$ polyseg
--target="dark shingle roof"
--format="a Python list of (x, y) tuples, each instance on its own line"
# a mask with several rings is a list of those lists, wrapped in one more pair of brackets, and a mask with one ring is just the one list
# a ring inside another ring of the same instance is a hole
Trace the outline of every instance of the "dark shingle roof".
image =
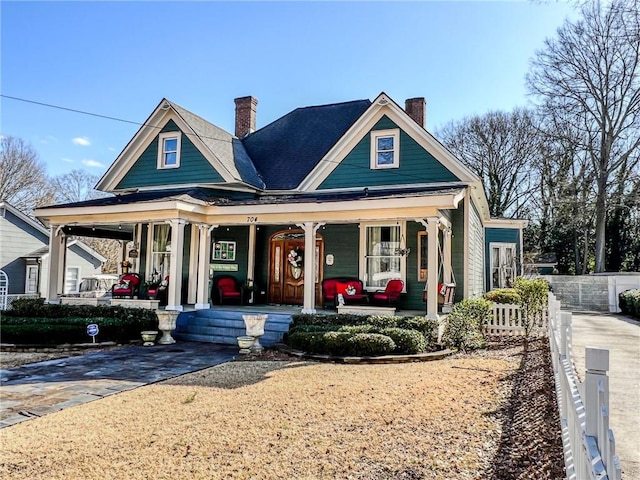
[(320, 160), (372, 103), (368, 100), (358, 100), (344, 103), (299, 108), (242, 139), (243, 144), (268, 190), (293, 189), (307, 176)]
[(221, 163), (228, 172), (234, 177), (259, 188), (264, 188), (264, 182), (260, 178), (254, 166), (246, 152), (240, 140), (213, 124), (195, 114), (172, 102), (170, 102), (174, 109), (193, 130), (203, 143), (210, 151)]

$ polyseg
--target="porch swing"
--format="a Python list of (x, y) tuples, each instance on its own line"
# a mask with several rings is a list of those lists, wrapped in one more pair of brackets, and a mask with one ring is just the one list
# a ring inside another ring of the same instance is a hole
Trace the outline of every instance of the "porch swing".
[[(443, 313), (449, 313), (451, 310), (454, 302), (456, 285), (455, 275), (451, 267), (451, 273), (452, 281), (448, 283), (443, 282), (437, 285), (438, 291), (438, 304), (439, 310)], [(444, 271), (444, 255), (442, 246), (439, 242), (439, 254), (441, 259), (438, 278), (442, 278)], [(426, 282), (423, 293), (423, 300), (427, 305), (427, 294), (428, 282)]]

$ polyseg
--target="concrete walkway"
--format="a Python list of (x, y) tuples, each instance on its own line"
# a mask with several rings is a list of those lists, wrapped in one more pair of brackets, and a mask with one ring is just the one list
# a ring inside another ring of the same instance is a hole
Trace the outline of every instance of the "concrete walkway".
[(237, 347), (207, 343), (180, 342), (173, 345), (158, 345), (151, 347), (133, 346), (30, 364), (7, 370), (0, 370), (0, 428), (110, 395), (206, 368), (233, 360), (238, 351)]
[(610, 349), (610, 367), (609, 374), (610, 396), (610, 427), (613, 431), (616, 442), (616, 450), (621, 462), (623, 479), (640, 479), (640, 322), (620, 315), (593, 313), (574, 313), (572, 319), (573, 329), (573, 342), (572, 347), (575, 366), (581, 380), (584, 381), (585, 363), (585, 346)]

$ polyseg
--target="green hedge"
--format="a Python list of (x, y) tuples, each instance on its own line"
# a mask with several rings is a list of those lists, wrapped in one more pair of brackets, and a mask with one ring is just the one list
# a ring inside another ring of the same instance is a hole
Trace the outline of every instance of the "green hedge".
[(500, 304), (519, 304), (520, 300), (520, 296), (515, 288), (500, 288), (485, 293), (483, 298), (492, 302)]
[(113, 306), (62, 305), (45, 304), (43, 299), (19, 299), (13, 302), (11, 309), (3, 312), (0, 327), (0, 334), (3, 343), (53, 345), (67, 343), (85, 343), (93, 340), (86, 332), (87, 325), (93, 323), (98, 324), (99, 332), (96, 338), (97, 342), (112, 341), (123, 343), (140, 338), (140, 330), (157, 329), (158, 320), (154, 310)]
[[(294, 322), (284, 341), (292, 348), (315, 354), (325, 354), (337, 356), (373, 356), (391, 353), (406, 354), (413, 354), (437, 349), (438, 320), (421, 317), (380, 316), (334, 315), (314, 315), (306, 314), (294, 316)], [(372, 346), (364, 344), (368, 341), (373, 342)]]
[(630, 289), (632, 290), (627, 290), (619, 294), (619, 306), (623, 314), (632, 316), (640, 319), (640, 289)]

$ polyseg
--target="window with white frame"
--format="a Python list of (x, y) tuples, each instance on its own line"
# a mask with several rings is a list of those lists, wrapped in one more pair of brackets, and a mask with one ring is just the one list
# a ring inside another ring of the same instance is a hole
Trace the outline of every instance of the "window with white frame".
[(151, 274), (149, 280), (156, 281), (163, 281), (170, 271), (171, 239), (171, 226), (168, 224), (154, 224), (153, 229), (151, 263), (151, 269), (147, 271)]
[(168, 132), (166, 133), (161, 133), (159, 136), (158, 155), (157, 168), (160, 169), (179, 168), (180, 164), (181, 132)]
[(492, 242), (490, 245), (490, 257), (491, 273), (490, 277), (491, 289), (502, 288), (508, 288), (512, 287), (516, 272), (516, 247), (515, 243), (500, 243)]
[(212, 260), (215, 261), (222, 260), (231, 261), (235, 261), (236, 255), (236, 241), (216, 241), (212, 250)]
[(67, 267), (66, 271), (65, 282), (65, 293), (77, 293), (79, 285), (79, 267)]
[(26, 272), (25, 293), (29, 294), (33, 294), (38, 292), (38, 279), (39, 269), (38, 265), (28, 265)]
[(366, 226), (365, 251), (365, 282), (367, 289), (373, 290), (384, 289), (388, 281), (392, 279), (403, 279), (402, 266), (402, 257), (399, 251), (401, 248), (401, 225), (386, 226), (378, 225), (376, 226)]
[(398, 168), (400, 156), (400, 133), (399, 129), (391, 129), (389, 130), (375, 130), (371, 132), (371, 160), (370, 165), (371, 169), (375, 169)]

